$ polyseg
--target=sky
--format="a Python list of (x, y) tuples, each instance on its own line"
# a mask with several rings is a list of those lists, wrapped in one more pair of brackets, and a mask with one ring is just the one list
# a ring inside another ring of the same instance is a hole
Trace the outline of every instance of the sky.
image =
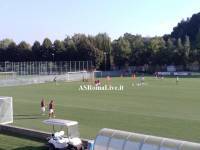
[(29, 42), (31, 45), (36, 39), (42, 43), (43, 39), (47, 37), (53, 41), (56, 39), (63, 40), (67, 35), (71, 36), (76, 33), (83, 33), (87, 35), (94, 35), (105, 32), (110, 36), (113, 41), (127, 32), (133, 34), (139, 34), (143, 36), (160, 36), (171, 33), (174, 26), (183, 19), (185, 19), (192, 16), (192, 14), (200, 12), (200, 4), (199, 0), (0, 0), (0, 40), (7, 38), (13, 39), (17, 43), (23, 40)]

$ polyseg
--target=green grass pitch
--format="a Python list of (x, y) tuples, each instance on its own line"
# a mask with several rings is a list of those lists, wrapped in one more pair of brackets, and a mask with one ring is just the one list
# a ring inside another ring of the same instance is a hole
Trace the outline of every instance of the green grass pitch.
[(176, 83), (175, 78), (165, 78), (164, 80), (156, 79), (152, 77), (145, 77), (145, 86), (132, 86), (132, 81), (130, 77), (128, 78), (112, 78), (112, 84), (116, 86), (120, 84), (124, 86), (124, 91), (79, 91), (78, 88), (84, 82), (58, 83), (59, 84), (51, 83), (12, 87), (0, 87), (0, 96), (13, 96), (14, 100), (14, 125), (19, 126), (47, 131), (51, 131), (51, 128), (43, 124), (41, 121), (49, 117), (40, 115), (40, 101), (43, 96), (48, 103), (51, 99), (55, 99), (56, 109), (56, 118), (75, 120), (79, 121), (80, 125), (81, 138), (94, 138), (98, 131), (103, 127), (118, 129), (140, 133), (187, 140), (196, 142), (200, 142), (200, 78), (180, 78), (180, 82), (177, 86)]

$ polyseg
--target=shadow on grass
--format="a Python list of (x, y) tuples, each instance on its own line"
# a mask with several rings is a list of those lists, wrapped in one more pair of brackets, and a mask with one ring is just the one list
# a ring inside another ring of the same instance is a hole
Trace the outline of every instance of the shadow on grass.
[(30, 146), (24, 146), (26, 147), (22, 147), (13, 149), (11, 150), (47, 150), (47, 147), (43, 146), (38, 147)]
[[(22, 120), (31, 119), (35, 119), (44, 118), (44, 117), (23, 117), (19, 118), (13, 118), (16, 120)], [(47, 118), (46, 116), (45, 119), (46, 118)]]
[[(6, 132), (1, 132), (1, 134), (12, 137), (15, 137), (27, 140), (30, 140), (38, 142), (43, 143), (43, 144), (47, 142), (46, 140), (43, 140), (36, 138), (24, 135), (16, 134), (17, 133), (12, 133), (8, 132), (10, 133)], [(1, 147), (0, 149), (1, 150)]]
[[(48, 147), (44, 146), (38, 146), (40, 147), (36, 146), (23, 146), (25, 147), (14, 148), (10, 150), (48, 150)], [(0, 150), (6, 150), (8, 149), (4, 149), (0, 148)]]
[(16, 117), (22, 117), (35, 116), (42, 116), (39, 114), (28, 114), (26, 115), (22, 114), (24, 115), (18, 114), (13, 116)]
[(14, 119), (16, 120), (20, 120), (33, 119), (39, 119), (46, 118), (48, 117), (43, 115), (43, 116), (40, 114), (33, 114), (31, 115), (14, 115)]

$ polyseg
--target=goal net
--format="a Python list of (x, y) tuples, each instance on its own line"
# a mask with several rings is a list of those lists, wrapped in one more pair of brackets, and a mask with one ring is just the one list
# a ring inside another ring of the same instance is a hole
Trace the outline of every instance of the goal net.
[(81, 71), (79, 72), (68, 72), (66, 78), (67, 76), (67, 81), (82, 81), (80, 80), (85, 81), (94, 79), (94, 73), (93, 72)]
[(17, 73), (16, 72), (0, 72), (0, 80), (2, 80), (15, 79), (17, 75)]
[(4, 97), (0, 96), (0, 124), (5, 124), (12, 123), (13, 121), (13, 102), (12, 97)]

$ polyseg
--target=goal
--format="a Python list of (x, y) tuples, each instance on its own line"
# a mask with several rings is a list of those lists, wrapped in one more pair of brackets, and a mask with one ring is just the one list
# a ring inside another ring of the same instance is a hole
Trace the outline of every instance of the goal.
[(13, 123), (13, 101), (12, 97), (6, 97), (0, 96), (0, 124), (4, 124)]
[(79, 72), (69, 72), (65, 75), (67, 75), (66, 78), (67, 76), (67, 81), (81, 81), (82, 80), (83, 81), (88, 80), (92, 80), (94, 77), (94, 73), (93, 72), (81, 71)]
[(16, 78), (17, 74), (16, 72), (0, 72), (0, 80), (14, 79)]

